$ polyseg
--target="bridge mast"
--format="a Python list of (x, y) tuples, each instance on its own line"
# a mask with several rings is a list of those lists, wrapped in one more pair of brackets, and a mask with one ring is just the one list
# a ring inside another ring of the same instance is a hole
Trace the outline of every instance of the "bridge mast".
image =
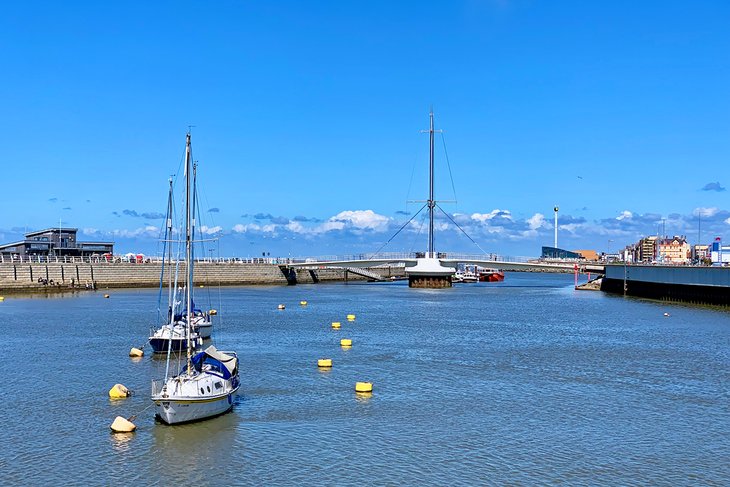
[[(427, 201), (429, 216), (428, 247), (427, 257), (431, 258), (435, 258), (436, 256), (434, 248), (434, 211), (436, 204), (434, 193), (434, 139), (435, 133), (441, 133), (443, 130), (434, 130), (434, 116), (432, 106), (429, 115), (430, 121), (429, 132), (429, 197)], [(426, 132), (424, 129), (420, 132)]]
[(434, 196), (434, 122), (433, 111), (431, 107), (429, 116), (430, 120), (429, 137), (430, 141), (429, 164), (429, 197), (428, 201), (429, 221), (428, 248), (428, 257), (434, 258), (434, 243), (433, 239), (434, 235), (434, 209), (435, 205)]

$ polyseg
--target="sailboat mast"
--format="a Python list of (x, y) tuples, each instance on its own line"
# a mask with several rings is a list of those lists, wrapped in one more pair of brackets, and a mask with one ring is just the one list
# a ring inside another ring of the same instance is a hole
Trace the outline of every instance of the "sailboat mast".
[(433, 112), (431, 108), (430, 115), (430, 120), (429, 137), (430, 141), (429, 164), (429, 197), (428, 201), (429, 221), (428, 246), (428, 257), (434, 258), (434, 209), (435, 205), (434, 196), (434, 121)]
[(191, 163), (192, 159), (191, 148), (191, 135), (189, 132), (186, 137), (186, 164), (185, 168), (186, 184), (185, 211), (186, 215), (185, 236), (186, 264), (187, 277), (186, 278), (186, 315), (185, 319), (186, 325), (186, 339), (187, 345), (186, 349), (187, 355), (187, 373), (191, 374), (191, 328), (192, 304), (191, 291), (193, 283), (191, 270), (192, 262), (192, 239), (191, 192), (192, 172)]
[[(168, 205), (167, 211), (165, 245), (167, 248), (167, 264), (170, 269), (168, 271), (168, 310), (167, 323), (173, 324), (174, 320), (173, 317), (174, 315), (173, 286), (171, 263), (172, 265), (172, 255), (173, 247), (172, 243), (167, 241), (172, 239), (173, 221), (173, 178), (171, 176), (169, 182)], [(164, 273), (165, 259), (165, 255), (163, 255), (163, 271)]]

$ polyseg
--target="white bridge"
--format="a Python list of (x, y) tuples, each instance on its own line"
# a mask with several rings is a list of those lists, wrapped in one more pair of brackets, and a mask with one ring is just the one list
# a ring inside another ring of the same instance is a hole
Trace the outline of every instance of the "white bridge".
[(427, 257), (423, 251), (412, 253), (396, 253), (362, 254), (339, 256), (327, 256), (306, 259), (302, 262), (287, 263), (287, 267), (311, 270), (326, 268), (339, 268), (377, 280), (383, 280), (378, 274), (366, 271), (368, 268), (392, 266), (405, 267), (407, 273), (418, 265), (428, 265), (429, 260), (452, 273), (458, 264), (473, 265), (507, 271), (546, 272), (574, 272), (604, 274), (606, 269), (603, 264), (580, 261), (554, 260), (546, 260), (524, 257), (511, 257), (494, 254), (475, 254), (437, 253), (432, 257)]

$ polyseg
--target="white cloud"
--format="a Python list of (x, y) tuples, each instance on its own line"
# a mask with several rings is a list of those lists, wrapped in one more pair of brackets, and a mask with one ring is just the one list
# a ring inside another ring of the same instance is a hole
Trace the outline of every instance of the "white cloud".
[(297, 233), (306, 233), (307, 229), (307, 228), (303, 226), (300, 222), (296, 221), (291, 221), (284, 227), (287, 229), (292, 232)]
[(251, 224), (237, 224), (232, 227), (232, 230), (236, 233), (244, 233), (252, 231), (260, 231), (261, 227), (257, 224), (253, 223), (249, 223)]
[(725, 223), (729, 225), (730, 225), (730, 218), (729, 218), (725, 220)]
[(572, 224), (559, 225), (559, 230), (563, 231), (567, 231), (571, 233), (575, 233), (576, 230), (583, 227), (583, 225), (582, 224), (574, 223), (570, 223)]
[(389, 217), (375, 213), (371, 210), (347, 210), (339, 213), (313, 229), (313, 233), (322, 233), (334, 230), (342, 230), (346, 228), (350, 228), (354, 230), (371, 230), (380, 232), (387, 230), (391, 219)]
[(148, 225), (146, 226), (131, 230), (123, 229), (116, 229), (109, 232), (113, 237), (120, 238), (126, 238), (149, 237), (157, 238), (159, 236), (160, 230), (157, 226)]
[(699, 207), (694, 210), (694, 215), (698, 215), (704, 217), (711, 217), (715, 215), (720, 211), (719, 208), (715, 207)]
[(219, 226), (209, 227), (204, 225), (200, 227), (200, 232), (207, 235), (211, 235), (219, 233), (222, 229), (222, 228), (223, 227)]
[(549, 226), (545, 220), (544, 214), (537, 213), (530, 218), (526, 220), (531, 230), (536, 230), (542, 227), (547, 227)]
[(620, 221), (633, 218), (633, 213), (627, 210), (625, 210), (615, 219)]
[(471, 215), (471, 219), (483, 223), (496, 217), (500, 216), (511, 220), (512, 218), (511, 212), (508, 210), (495, 209), (488, 213), (474, 213)]

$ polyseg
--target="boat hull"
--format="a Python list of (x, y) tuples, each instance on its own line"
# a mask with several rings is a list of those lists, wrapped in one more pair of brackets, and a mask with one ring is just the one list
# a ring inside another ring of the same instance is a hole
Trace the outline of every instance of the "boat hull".
[(155, 406), (156, 418), (162, 422), (169, 425), (192, 422), (211, 418), (228, 412), (232, 409), (234, 396), (237, 391), (237, 389), (229, 393), (214, 397), (203, 398), (153, 398)]
[[(151, 337), (149, 340), (150, 345), (154, 353), (167, 353), (168, 349), (169, 338), (157, 338)], [(169, 349), (173, 352), (179, 352), (187, 350), (187, 341), (184, 339), (173, 339)], [(192, 348), (196, 348), (194, 344)]]
[(203, 323), (199, 323), (194, 325), (194, 329), (197, 334), (202, 338), (207, 339), (211, 337), (212, 333), (212, 322), (205, 322)]
[(486, 272), (480, 273), (479, 278), (479, 282), (499, 282), (504, 281), (505, 277), (503, 271), (492, 271), (490, 272)]

